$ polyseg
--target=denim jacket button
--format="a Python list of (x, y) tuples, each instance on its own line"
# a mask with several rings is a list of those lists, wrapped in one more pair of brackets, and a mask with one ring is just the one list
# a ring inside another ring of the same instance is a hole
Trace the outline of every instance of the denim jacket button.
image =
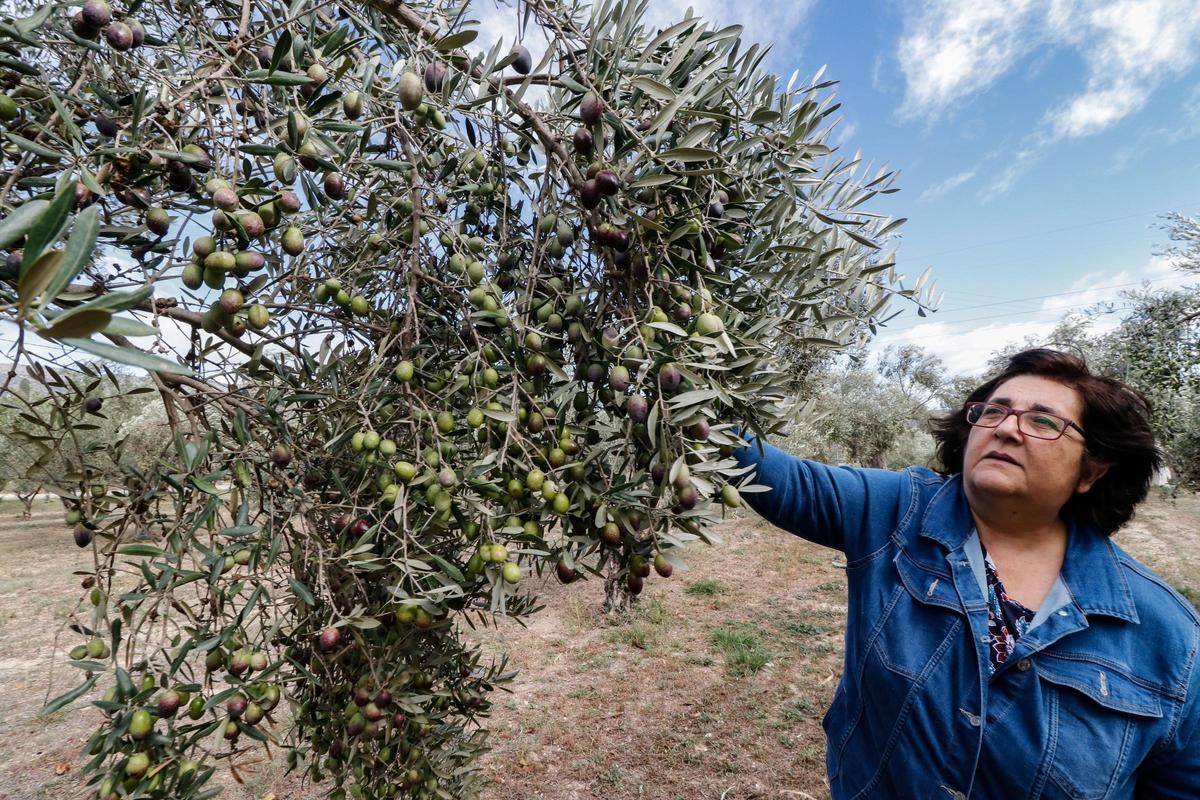
[(1032, 663), (1030, 659), (1026, 658), (1022, 658), (1017, 662), (1016, 666), (1018, 670), (1023, 672), (1028, 671), (1032, 667)]

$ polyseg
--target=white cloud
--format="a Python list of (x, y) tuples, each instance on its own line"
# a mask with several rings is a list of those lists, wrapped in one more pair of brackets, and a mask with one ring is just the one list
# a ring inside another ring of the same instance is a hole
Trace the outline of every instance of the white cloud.
[(1137, 109), (1143, 104), (1145, 98), (1136, 85), (1126, 84), (1085, 93), (1075, 98), (1049, 118), (1054, 139), (1077, 138), (1101, 132)]
[(899, 40), (897, 57), (908, 87), (899, 111), (900, 117), (933, 122), (988, 88), (1029, 56), (1042, 60), (1054, 47), (1074, 50), (1085, 64), (1082, 85), (1049, 107), (1018, 148), (1004, 172), (989, 187), (984, 197), (1007, 191), (1055, 143), (1101, 133), (1141, 110), (1162, 83), (1187, 73), (1200, 59), (1200, 4), (1195, 0), (987, 0), (969, 3), (952, 0), (906, 0), (904, 33)]
[(1088, 67), (1087, 85), (1084, 92), (1069, 100), (1049, 115), (1048, 121), (1055, 138), (1078, 138), (1104, 130), (1142, 107), (1156, 87), (1166, 78), (1183, 74), (1196, 63), (1196, 49), (1200, 41), (1200, 8), (1194, 0), (1120, 0), (1104, 4), (1089, 4), (1080, 16), (1085, 33), (1079, 45)]
[(743, 25), (743, 51), (752, 43), (784, 45), (788, 43), (798, 26), (806, 19), (817, 0), (793, 0), (789, 2), (777, 2), (773, 0), (693, 0), (689, 4), (670, 0), (650, 0), (645, 21), (655, 28), (665, 28), (684, 18), (686, 9), (690, 7), (699, 16), (717, 28), (737, 24)]
[(976, 167), (963, 171), (925, 189), (919, 199), (924, 202), (932, 201), (945, 195), (974, 178), (977, 171)]
[(952, 374), (976, 374), (983, 370), (991, 353), (1003, 347), (1006, 343), (1049, 334), (1054, 326), (1054, 320), (1048, 321), (998, 323), (982, 325), (965, 325), (942, 322), (923, 323), (895, 334), (883, 332), (873, 344), (872, 350), (881, 350), (889, 345), (915, 344), (941, 359)]
[(906, 31), (900, 41), (897, 56), (907, 82), (907, 95), (900, 109), (901, 115), (908, 118), (936, 116), (967, 95), (986, 89), (1037, 43), (1028, 34), (1040, 4), (1034, 0), (977, 0), (968, 4), (957, 0), (911, 0), (905, 9)]
[(1172, 117), (1169, 124), (1152, 126), (1139, 131), (1134, 141), (1121, 146), (1115, 153), (1111, 171), (1115, 173), (1126, 169), (1145, 153), (1159, 147), (1167, 147), (1188, 141), (1200, 135), (1200, 82), (1192, 86), (1180, 109), (1180, 113)]

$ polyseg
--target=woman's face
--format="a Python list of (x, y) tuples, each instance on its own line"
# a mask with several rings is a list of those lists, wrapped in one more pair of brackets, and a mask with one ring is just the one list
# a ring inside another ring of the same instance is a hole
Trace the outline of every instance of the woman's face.
[[(1066, 432), (1056, 440), (1040, 439), (1027, 435), (1019, 429), (1017, 416), (1011, 414), (996, 428), (972, 427), (965, 448), (963, 469), (965, 485), (969, 498), (982, 496), (994, 500), (1007, 498), (1023, 500), (1032, 505), (1057, 511), (1077, 492), (1085, 492), (1103, 473), (1088, 476), (1083, 471), (1084, 439), (1078, 430), (1068, 426)], [(1022, 374), (999, 384), (987, 400), (1019, 411), (1037, 409), (1063, 417), (1081, 426), (1082, 401), (1076, 389), (1043, 377)]]

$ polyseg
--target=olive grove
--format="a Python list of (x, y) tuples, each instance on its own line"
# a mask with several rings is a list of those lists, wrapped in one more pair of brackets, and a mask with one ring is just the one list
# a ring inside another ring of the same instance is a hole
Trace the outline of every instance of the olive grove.
[[(482, 42), (469, 5), (442, 2), (266, 0), (26, 3), (0, 24), (0, 250), (0, 320), (14, 366), (0, 380), (11, 435), (41, 453), (25, 470), (65, 503), (64, 545), (88, 548), (93, 558), (71, 626), (78, 687), (48, 703), (49, 711), (87, 700), (97, 719), (84, 778), (100, 797), (210, 798), (217, 764), (265, 746), (284, 748), (288, 765), (340, 797), (468, 797), (477, 790), (490, 692), (508, 678), (503, 661), (484, 659), (462, 629), (538, 608), (523, 579), (532, 572), (605, 581), (613, 608), (629, 603), (650, 577), (685, 568), (676, 549), (701, 539), (751, 485), (732, 459), (736, 426), (778, 431), (788, 412), (790, 371), (782, 350), (840, 348), (868, 334), (897, 295), (927, 306), (932, 287), (903, 288), (885, 246), (899, 222), (869, 212), (871, 197), (894, 189), (892, 176), (828, 145), (837, 105), (826, 81), (782, 81), (761, 67), (767, 49), (691, 17), (658, 31), (644, 23), (646, 3), (525, 1), (510, 11), (547, 43), (540, 53), (514, 42)], [(144, 436), (105, 421), (124, 402), (153, 423)], [(148, 380), (131, 383), (112, 364), (139, 368)], [(18, 373), (37, 390), (14, 391)]]

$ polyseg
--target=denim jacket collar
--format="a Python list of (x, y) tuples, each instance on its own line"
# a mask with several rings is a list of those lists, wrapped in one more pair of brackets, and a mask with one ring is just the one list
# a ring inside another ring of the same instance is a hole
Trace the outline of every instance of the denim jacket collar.
[[(1086, 615), (1104, 615), (1135, 623), (1140, 620), (1115, 549), (1108, 536), (1073, 519), (1068, 521), (1069, 538), (1061, 576), (1078, 608)], [(974, 523), (963, 488), (962, 474), (955, 474), (948, 479), (932, 498), (921, 521), (920, 536), (937, 542), (952, 552), (962, 547), (974, 529)]]

